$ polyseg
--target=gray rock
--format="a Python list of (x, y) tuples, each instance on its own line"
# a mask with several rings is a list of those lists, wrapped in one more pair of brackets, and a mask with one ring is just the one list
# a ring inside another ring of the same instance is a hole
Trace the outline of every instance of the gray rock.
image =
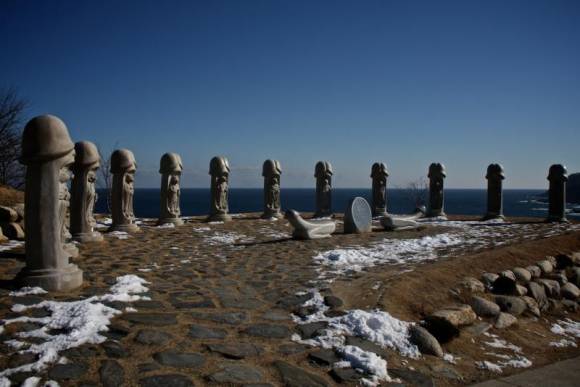
[(465, 328), (463, 331), (473, 336), (478, 336), (486, 332), (493, 327), (492, 326), (492, 325), (486, 322), (479, 322)]
[(205, 320), (225, 324), (234, 325), (238, 325), (246, 321), (248, 317), (246, 312), (234, 312), (212, 313), (198, 312), (194, 312), (190, 315), (197, 319)]
[(567, 299), (563, 299), (565, 300), (562, 300), (562, 304), (565, 309), (572, 312), (576, 312), (579, 310), (579, 306), (577, 302), (572, 300)]
[(381, 347), (373, 342), (359, 337), (353, 336), (346, 336), (346, 345), (356, 346), (368, 352), (372, 352), (386, 359), (388, 355), (387, 349)]
[(291, 355), (304, 352), (309, 348), (305, 346), (306, 345), (290, 343), (292, 344), (283, 344), (278, 347), (279, 352), (284, 355)]
[(262, 316), (263, 319), (273, 321), (285, 321), (290, 319), (290, 315), (288, 312), (276, 310), (267, 310)]
[(332, 295), (328, 295), (324, 297), (324, 303), (331, 308), (338, 308), (342, 306), (343, 305), (343, 301), (338, 297)]
[(509, 313), (515, 316), (520, 316), (525, 310), (526, 312), (527, 307), (526, 303), (521, 298), (512, 296), (496, 296), (495, 301), (500, 307), (503, 312)]
[(310, 339), (320, 334), (322, 330), (326, 329), (328, 326), (328, 322), (322, 321), (315, 322), (304, 324), (300, 324), (296, 326), (296, 330), (300, 335), (302, 339)]
[(412, 325), (409, 331), (410, 335), (410, 341), (418, 347), (421, 353), (435, 356), (439, 357), (443, 357), (444, 353), (439, 343), (436, 338), (432, 335), (424, 328), (418, 325)]
[(536, 264), (540, 269), (543, 275), (551, 273), (553, 271), (553, 267), (552, 263), (548, 260), (544, 260), (540, 261)]
[(541, 277), (542, 273), (542, 271), (539, 266), (534, 265), (532, 266), (527, 266), (526, 269), (531, 275), (533, 279)]
[(524, 284), (529, 282), (530, 280), (531, 282), (532, 275), (529, 271), (525, 269), (520, 267), (515, 267), (512, 271), (518, 281), (524, 283)]
[(526, 287), (518, 284), (516, 286), (516, 290), (515, 295), (519, 296), (523, 296), (527, 295), (528, 291)]
[(517, 281), (517, 279), (513, 271), (509, 270), (505, 270), (500, 273), (499, 274), (500, 277), (506, 277), (514, 281)]
[(563, 298), (571, 300), (575, 300), (579, 298), (580, 296), (580, 289), (575, 285), (569, 282), (562, 286), (560, 290), (561, 294)]
[(108, 357), (113, 358), (124, 358), (129, 356), (129, 353), (117, 342), (109, 340), (102, 344), (102, 346), (104, 349)]
[(179, 352), (172, 350), (168, 350), (166, 351), (160, 352), (153, 355), (153, 358), (159, 363), (163, 365), (168, 366), (179, 368), (198, 368), (204, 364), (205, 358), (201, 354), (197, 353), (187, 353)]
[(194, 385), (192, 381), (187, 377), (183, 375), (175, 374), (166, 374), (162, 375), (156, 375), (143, 378), (139, 380), (139, 385), (142, 387), (193, 387)]
[(529, 294), (537, 303), (540, 309), (545, 311), (548, 306), (548, 299), (543, 285), (536, 282), (531, 282), (527, 284)]
[(562, 285), (568, 282), (567, 276), (566, 275), (564, 271), (553, 271), (553, 272), (544, 276), (545, 279), (555, 280), (556, 281), (561, 285)]
[(157, 326), (161, 326), (176, 325), (177, 323), (176, 315), (171, 313), (128, 313), (123, 315), (121, 318), (130, 322), (139, 324)]
[(83, 272), (75, 265), (68, 262), (72, 255), (66, 246), (68, 235), (67, 214), (70, 204), (69, 199), (68, 182), (71, 174), (70, 167), (74, 161), (74, 145), (71, 140), (66, 125), (58, 118), (49, 114), (32, 118), (26, 125), (23, 131), (21, 145), (22, 149), (20, 161), (26, 166), (25, 222), (26, 226), (25, 244), (26, 258), (26, 265), (17, 276), (17, 282), (24, 286), (38, 286), (48, 291), (67, 291), (81, 286), (83, 281)]
[(372, 231), (372, 214), (371, 207), (365, 199), (361, 197), (355, 197), (349, 201), (344, 216), (344, 233), (364, 233)]
[(207, 344), (208, 349), (212, 352), (218, 353), (228, 358), (237, 359), (243, 359), (249, 357), (255, 357), (261, 355), (264, 351), (263, 347), (250, 343), (227, 343), (223, 344)]
[(551, 298), (559, 299), (561, 297), (560, 290), (560, 285), (557, 281), (553, 280), (545, 279), (541, 278), (543, 279), (538, 279), (537, 282), (543, 286), (547, 296)]
[(260, 383), (263, 378), (262, 372), (257, 368), (239, 364), (228, 364), (222, 366), (220, 371), (215, 372), (209, 375), (208, 379), (213, 382), (227, 384), (237, 384)]
[(283, 325), (261, 324), (254, 324), (245, 329), (243, 332), (251, 336), (259, 337), (274, 338), (285, 338), (289, 337), (291, 333), (288, 327)]
[(491, 288), (491, 287), (495, 281), (500, 276), (495, 273), (489, 273), (487, 272), (482, 274), (482, 281), (487, 288)]
[(160, 369), (161, 367), (160, 365), (154, 362), (150, 362), (148, 363), (142, 363), (138, 364), (137, 368), (139, 373), (144, 373), (154, 371)]
[(323, 366), (330, 366), (337, 362), (341, 360), (337, 355), (334, 350), (330, 349), (321, 349), (313, 352), (309, 353), (308, 358), (310, 361)]
[(101, 382), (104, 387), (115, 387), (122, 386), (124, 381), (124, 369), (117, 361), (113, 360), (103, 360), (99, 369), (99, 373)]
[(494, 324), (495, 328), (502, 329), (507, 328), (512, 325), (517, 323), (517, 318), (510, 314), (501, 312), (498, 316)]
[(461, 288), (468, 290), (469, 292), (476, 293), (481, 293), (485, 292), (485, 285), (480, 281), (475, 278), (471, 277), (466, 277), (462, 279), (462, 280), (459, 284)]
[(432, 378), (429, 377), (429, 376), (417, 371), (406, 369), (395, 369), (389, 369), (389, 375), (402, 379), (406, 382), (413, 386), (420, 387), (434, 387), (435, 385)]
[(288, 210), (285, 214), (286, 219), (289, 221), (294, 230), (292, 235), (294, 239), (300, 239), (304, 240), (325, 238), (330, 237), (336, 228), (336, 224), (334, 220), (329, 220), (325, 219), (321, 220), (313, 220), (307, 221), (303, 219), (297, 211), (293, 210)]
[(87, 365), (80, 363), (71, 363), (67, 364), (58, 364), (53, 367), (48, 373), (48, 377), (55, 380), (59, 381), (66, 380), (78, 379), (83, 376), (84, 376), (88, 369)]
[(571, 283), (572, 283), (578, 287), (580, 287), (580, 267), (573, 267), (567, 269), (567, 277)]
[(358, 383), (364, 375), (358, 372), (352, 368), (333, 368), (329, 373), (332, 378), (338, 383)]
[(537, 302), (534, 298), (527, 296), (522, 296), (522, 301), (523, 299), (527, 306), (527, 312), (532, 315), (536, 317), (540, 317), (541, 315), (539, 306)]
[(329, 385), (324, 379), (317, 375), (308, 372), (298, 367), (292, 365), (283, 361), (275, 361), (274, 366), (278, 371), (285, 386), (290, 387), (324, 387)]
[(166, 332), (149, 329), (143, 329), (138, 331), (137, 335), (135, 337), (135, 341), (141, 344), (150, 345), (163, 345), (170, 341), (174, 337)]
[(478, 316), (485, 317), (494, 317), (500, 314), (500, 307), (495, 303), (484, 298), (476, 296), (473, 296), (471, 300), (471, 305), (474, 311)]
[(461, 304), (457, 305), (452, 305), (439, 310), (435, 312), (430, 316), (440, 318), (447, 320), (452, 326), (459, 327), (472, 324), (476, 319), (476, 315), (470, 306), (466, 304)]
[(190, 326), (188, 336), (192, 338), (199, 339), (221, 339), (225, 338), (227, 334), (225, 330), (217, 328), (210, 328), (203, 326), (194, 324)]

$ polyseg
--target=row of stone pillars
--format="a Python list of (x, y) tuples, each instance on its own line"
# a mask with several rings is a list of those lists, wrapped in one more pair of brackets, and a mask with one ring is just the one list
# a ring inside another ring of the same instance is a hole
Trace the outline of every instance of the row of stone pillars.
[[(57, 117), (46, 115), (36, 117), (28, 122), (23, 132), (21, 162), (26, 165), (25, 215), (26, 265), (17, 277), (23, 285), (38, 286), (50, 291), (61, 291), (75, 288), (82, 284), (82, 271), (69, 260), (79, 254), (77, 248), (70, 242), (71, 238), (81, 242), (93, 242), (102, 240), (102, 235), (95, 231), (94, 206), (97, 199), (95, 184), (100, 157), (96, 146), (92, 142), (83, 141), (73, 144), (65, 124)], [(109, 231), (138, 232), (133, 209), (134, 180), (137, 164), (133, 153), (125, 148), (112, 152), (110, 170), (113, 176), (111, 197), (112, 205), (112, 224)], [(182, 160), (176, 153), (166, 153), (160, 161), (161, 185), (161, 207), (159, 223), (181, 224), (179, 201)], [(210, 161), (211, 189), (211, 203), (208, 221), (226, 221), (231, 219), (228, 209), (229, 163), (225, 157), (215, 157)], [(280, 189), (281, 165), (275, 160), (266, 160), (263, 165), (264, 189), (264, 218), (281, 217)], [(566, 168), (560, 164), (549, 167), (549, 221), (565, 221), (565, 186), (567, 179)], [(316, 217), (331, 217), (333, 167), (329, 162), (319, 161), (315, 167), (316, 189)], [(429, 166), (429, 201), (427, 217), (444, 216), (444, 181), (446, 174), (443, 164), (434, 163)], [(491, 164), (487, 169), (488, 189), (488, 209), (485, 219), (502, 217), (502, 182), (504, 178), (503, 168), (498, 164)], [(387, 169), (384, 163), (374, 163), (371, 169), (372, 187), (372, 208), (375, 216), (387, 215)], [(69, 194), (68, 186), (72, 171), (74, 176)], [(67, 222), (70, 204), (70, 232)]]

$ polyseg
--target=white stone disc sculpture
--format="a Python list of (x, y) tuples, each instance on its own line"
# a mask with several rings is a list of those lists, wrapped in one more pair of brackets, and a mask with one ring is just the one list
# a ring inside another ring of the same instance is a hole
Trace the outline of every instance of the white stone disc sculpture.
[(293, 210), (287, 210), (285, 216), (294, 229), (292, 236), (295, 239), (301, 239), (305, 240), (310, 239), (317, 239), (330, 237), (336, 228), (336, 224), (334, 220), (313, 220), (307, 221), (303, 219), (297, 211)]
[(372, 212), (369, 204), (363, 197), (355, 197), (349, 201), (344, 217), (344, 233), (364, 233), (372, 231)]

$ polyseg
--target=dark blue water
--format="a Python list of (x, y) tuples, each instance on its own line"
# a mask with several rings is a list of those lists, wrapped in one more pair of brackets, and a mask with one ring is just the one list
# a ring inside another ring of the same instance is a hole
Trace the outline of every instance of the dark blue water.
[[(470, 189), (446, 189), (445, 194), (445, 210), (447, 214), (470, 215), (483, 215), (486, 210), (486, 190)], [(508, 216), (546, 216), (548, 205), (529, 200), (545, 191), (539, 190), (504, 190), (504, 213)], [(230, 213), (253, 212), (263, 211), (263, 194), (262, 189), (230, 189)], [(209, 189), (181, 189), (181, 208), (183, 216), (203, 215), (208, 213), (210, 196)], [(315, 189), (283, 189), (281, 195), (283, 209), (295, 209), (299, 211), (313, 211), (315, 204)], [(134, 208), (136, 216), (152, 218), (159, 217), (159, 189), (137, 189), (135, 193)], [(400, 189), (390, 189), (388, 193), (388, 212), (396, 214), (411, 213), (415, 207), (415, 200), (411, 198), (407, 191)], [(350, 198), (357, 196), (362, 196), (370, 202), (371, 198), (371, 189), (333, 189), (333, 211), (338, 212), (343, 212)], [(106, 196), (101, 190), (95, 211), (102, 213), (108, 213), (105, 200)]]

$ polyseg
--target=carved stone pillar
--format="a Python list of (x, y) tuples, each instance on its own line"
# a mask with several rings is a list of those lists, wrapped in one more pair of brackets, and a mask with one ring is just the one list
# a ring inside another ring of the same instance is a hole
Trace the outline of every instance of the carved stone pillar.
[(74, 147), (65, 124), (57, 117), (49, 115), (42, 115), (34, 118), (28, 122), (23, 132), (21, 162), (26, 165), (25, 216), (25, 237), (26, 265), (18, 275), (18, 281), (27, 286), (38, 286), (48, 291), (67, 291), (82, 285), (83, 278), (82, 271), (75, 265), (69, 262), (71, 255), (65, 249), (63, 237), (63, 228), (66, 221), (66, 213), (69, 203), (69, 195), (67, 185), (70, 178), (70, 168), (74, 161)]
[(333, 173), (331, 164), (326, 161), (319, 161), (315, 167), (316, 189), (316, 211), (314, 215), (315, 218), (326, 217), (332, 216), (332, 177)]
[(372, 211), (374, 217), (387, 215), (387, 177), (389, 176), (386, 165), (380, 162), (375, 162), (372, 166), (370, 178), (372, 178)]
[(211, 176), (211, 193), (210, 214), (207, 220), (211, 222), (216, 221), (230, 221), (232, 217), (228, 214), (229, 210), (228, 200), (229, 190), (229, 176), (230, 168), (227, 158), (220, 156), (215, 156), (210, 162), (210, 168), (209, 173)]
[(182, 170), (182, 161), (180, 156), (175, 153), (165, 153), (160, 160), (161, 185), (160, 216), (157, 224), (163, 224), (172, 223), (176, 225), (180, 225), (184, 222), (180, 217), (181, 213), (180, 208), (180, 181)]
[(487, 212), (483, 220), (496, 219), (503, 219), (503, 194), (502, 189), (503, 181), (505, 178), (503, 167), (499, 164), (490, 164), (487, 169), (486, 178), (488, 182), (487, 193)]
[(100, 156), (96, 147), (93, 143), (86, 141), (82, 141), (75, 144), (75, 162), (72, 167), (74, 176), (72, 181), (71, 192), (71, 207), (70, 230), (73, 239), (83, 243), (86, 242), (97, 242), (103, 240), (103, 236), (98, 232), (93, 229), (96, 224), (93, 214), (97, 197), (95, 184), (97, 176), (97, 172), (100, 166)]
[(429, 184), (429, 203), (427, 211), (427, 217), (445, 217), (446, 215), (444, 211), (444, 180), (446, 177), (446, 173), (444, 165), (439, 163), (432, 163), (429, 168), (428, 177), (430, 181)]
[(111, 164), (110, 171), (113, 175), (111, 199), (112, 211), (112, 224), (108, 231), (134, 232), (139, 231), (139, 227), (134, 223), (135, 219), (133, 206), (134, 188), (134, 178), (137, 166), (135, 158), (132, 152), (126, 149), (120, 149), (114, 151), (111, 157)]
[(262, 175), (264, 178), (264, 211), (262, 215), (262, 219), (278, 218), (282, 218), (280, 194), (281, 189), (280, 184), (281, 173), (282, 173), (280, 162), (276, 160), (266, 160), (263, 165), (263, 170)]
[(549, 211), (547, 221), (552, 222), (567, 222), (566, 213), (566, 183), (568, 180), (567, 170), (565, 166), (561, 164), (555, 164), (550, 167), (547, 179), (549, 180)]

